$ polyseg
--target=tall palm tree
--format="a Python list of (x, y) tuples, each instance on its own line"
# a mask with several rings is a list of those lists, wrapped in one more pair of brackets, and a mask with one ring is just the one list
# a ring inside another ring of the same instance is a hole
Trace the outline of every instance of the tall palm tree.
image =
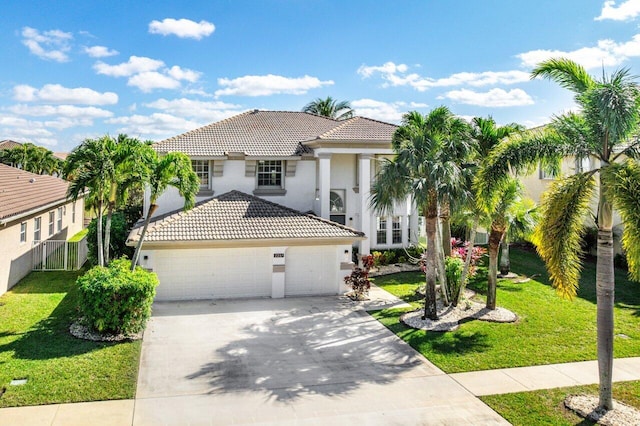
[(148, 209), (146, 213), (142, 231), (138, 240), (131, 263), (131, 270), (134, 271), (138, 260), (146, 232), (152, 216), (157, 207), (156, 203), (160, 195), (170, 186), (174, 186), (185, 200), (184, 205), (185, 210), (192, 208), (195, 202), (195, 197), (199, 190), (199, 179), (193, 170), (190, 158), (186, 154), (178, 152), (171, 152), (159, 158), (157, 154), (148, 144), (141, 152), (141, 161), (146, 162), (149, 172), (145, 183), (148, 187), (150, 191), (150, 200)]
[(354, 112), (348, 101), (339, 101), (335, 100), (329, 95), (326, 99), (318, 98), (304, 106), (302, 110), (304, 112), (310, 113), (338, 120), (345, 120), (353, 117)]
[(114, 167), (112, 154), (109, 148), (110, 138), (104, 137), (96, 139), (87, 139), (70, 153), (65, 162), (64, 173), (65, 178), (71, 182), (68, 191), (69, 196), (75, 201), (87, 191), (98, 213), (97, 231), (98, 263), (100, 267), (105, 265), (104, 259), (103, 218), (105, 203), (108, 197), (108, 191), (110, 184), (110, 180), (114, 173)]
[(439, 205), (444, 196), (452, 194), (462, 180), (463, 174), (458, 156), (451, 155), (452, 149), (468, 139), (468, 124), (455, 116), (444, 106), (435, 109), (425, 116), (415, 111), (405, 114), (401, 125), (393, 135), (392, 144), (395, 156), (392, 160), (386, 159), (371, 188), (371, 205), (377, 211), (385, 212), (391, 210), (394, 204), (411, 197), (425, 218), (427, 238), (426, 259), (426, 275), (425, 318), (437, 319), (435, 284), (436, 280), (437, 254), (437, 232)]
[[(575, 93), (575, 100), (581, 108), (580, 113), (570, 113), (555, 117), (550, 125), (513, 138), (490, 155), (488, 166), (479, 172), (481, 178), (486, 184), (481, 190), (485, 200), (495, 203), (493, 192), (507, 179), (511, 170), (518, 172), (529, 170), (539, 162), (548, 170), (558, 170), (560, 159), (570, 155), (579, 158), (594, 156), (600, 160), (599, 167), (555, 180), (541, 201), (541, 220), (534, 233), (534, 242), (549, 271), (553, 285), (561, 295), (571, 298), (576, 294), (581, 269), (580, 238), (585, 229), (585, 216), (590, 213), (590, 201), (596, 196), (598, 201), (597, 217), (598, 231), (596, 277), (597, 309), (597, 342), (600, 389), (599, 404), (602, 409), (613, 409), (612, 391), (613, 341), (613, 306), (615, 285), (613, 261), (613, 206), (619, 211), (624, 223), (623, 246), (627, 253), (631, 279), (640, 280), (640, 194), (637, 190), (640, 185), (640, 168), (637, 162), (640, 142), (637, 138), (640, 128), (638, 107), (640, 103), (640, 90), (627, 69), (618, 70), (600, 80), (593, 78), (581, 66), (570, 60), (560, 58), (542, 62), (532, 71), (532, 77), (544, 77)], [(596, 174), (601, 178), (596, 182)]]

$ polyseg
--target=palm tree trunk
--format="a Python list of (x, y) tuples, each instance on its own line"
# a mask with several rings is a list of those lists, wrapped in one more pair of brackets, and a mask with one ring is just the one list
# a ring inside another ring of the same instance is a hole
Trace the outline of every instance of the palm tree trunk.
[(444, 256), (451, 256), (452, 247), (451, 249), (451, 234), (450, 211), (450, 204), (448, 198), (444, 198), (446, 199), (441, 203), (441, 210), (440, 217), (441, 221), (442, 237), (442, 242), (441, 240)]
[(510, 271), (510, 267), (509, 248), (510, 244), (507, 233), (505, 235), (501, 245), (502, 251), (501, 249), (500, 266), (500, 275), (504, 276), (508, 275)]
[(113, 209), (111, 205), (108, 206), (105, 224), (104, 247), (104, 260), (105, 266), (108, 266), (110, 259), (110, 239), (111, 227), (112, 215)]
[(599, 228), (598, 232), (597, 249), (596, 282), (597, 308), (597, 346), (599, 377), (599, 406), (607, 410), (613, 409), (612, 386), (613, 352), (614, 310), (613, 312), (615, 283), (613, 261), (613, 244), (611, 204), (604, 199), (602, 185), (600, 191), (600, 201), (598, 215)]
[(464, 294), (470, 269), (477, 229), (479, 222), (479, 217), (477, 214), (474, 219), (473, 225), (468, 242), (464, 268), (461, 275), (459, 288), (457, 294), (453, 298), (453, 306), (457, 306)]
[(134, 271), (138, 261), (141, 249), (143, 242), (151, 217), (157, 208), (158, 206), (155, 204), (151, 203), (144, 221), (144, 225), (134, 252), (131, 262), (131, 271)]
[(492, 310), (496, 308), (497, 275), (498, 256), (500, 244), (503, 234), (492, 227), (490, 232), (488, 249), (489, 255), (489, 261), (488, 282), (487, 295), (486, 308)]
[(103, 217), (103, 202), (101, 198), (98, 202), (98, 209), (97, 236), (98, 258), (98, 266), (104, 266), (104, 254), (103, 225), (102, 221)]
[(437, 258), (438, 276), (440, 284), (440, 288), (444, 303), (447, 307), (449, 304), (449, 293), (446, 272), (445, 259), (444, 248), (442, 245), (442, 233), (437, 231), (443, 228), (437, 227), (436, 237), (437, 239), (436, 244), (437, 250), (438, 248)]
[(427, 207), (425, 213), (425, 220), (427, 243), (425, 269), (426, 282), (425, 297), (425, 307), (423, 319), (426, 318), (437, 321), (436, 293), (435, 289), (436, 285), (436, 250), (437, 204), (434, 199)]

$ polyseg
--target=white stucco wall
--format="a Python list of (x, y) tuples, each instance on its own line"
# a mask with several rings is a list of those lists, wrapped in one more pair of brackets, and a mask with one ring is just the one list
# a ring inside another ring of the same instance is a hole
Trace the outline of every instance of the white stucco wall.
[[(40, 229), (41, 239), (66, 240), (83, 229), (84, 205), (84, 199), (79, 199), (75, 204), (75, 222), (72, 221), (73, 203), (71, 202), (61, 204), (51, 208), (0, 226), (0, 296), (16, 284), (32, 270), (32, 256), (31, 251), (34, 239), (34, 228), (35, 218), (41, 217)], [(54, 230), (53, 235), (49, 235), (49, 211), (55, 211)], [(57, 224), (57, 207), (62, 207), (62, 229), (58, 233)], [(26, 242), (20, 242), (21, 223), (27, 223)]]

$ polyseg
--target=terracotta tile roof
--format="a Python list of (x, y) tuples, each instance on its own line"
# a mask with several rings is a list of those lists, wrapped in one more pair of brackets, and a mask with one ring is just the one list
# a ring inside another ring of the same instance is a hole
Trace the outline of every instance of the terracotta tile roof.
[(54, 151), (53, 156), (58, 158), (59, 159), (63, 161), (65, 161), (69, 154), (69, 152), (55, 152)]
[[(199, 203), (189, 211), (175, 211), (153, 219), (148, 228), (145, 240), (149, 242), (170, 241), (208, 241), (272, 239), (331, 239), (335, 238), (360, 239), (364, 234), (351, 228), (308, 214), (303, 213), (263, 199), (234, 190), (208, 200)], [(128, 243), (137, 242), (143, 225), (138, 223), (130, 233)]]
[(2, 164), (0, 164), (0, 221), (10, 220), (12, 217), (56, 202), (65, 200), (69, 183), (61, 179), (46, 175), (39, 175), (28, 172)]
[(13, 148), (21, 146), (22, 144), (18, 142), (10, 140), (2, 140), (4, 141), (0, 141), (0, 149), (13, 149)]
[(343, 121), (341, 124), (327, 132), (319, 136), (319, 139), (338, 140), (346, 140), (351, 141), (356, 140), (379, 141), (391, 141), (392, 136), (398, 126), (363, 117), (356, 117)]
[(159, 152), (181, 151), (190, 156), (222, 156), (229, 152), (240, 153), (250, 156), (291, 156), (300, 155), (311, 150), (300, 143), (317, 139), (374, 141), (381, 140), (391, 140), (391, 135), (397, 126), (369, 119), (358, 117), (343, 121), (339, 121), (304, 112), (270, 111), (255, 110), (240, 114), (156, 143), (154, 147)]

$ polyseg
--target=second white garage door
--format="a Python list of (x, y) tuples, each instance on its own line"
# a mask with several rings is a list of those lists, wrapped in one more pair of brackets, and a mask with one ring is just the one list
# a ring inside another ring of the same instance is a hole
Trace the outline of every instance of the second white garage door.
[(329, 294), (337, 294), (339, 289), (339, 283), (337, 282), (338, 252), (336, 246), (315, 246), (313, 247), (289, 247), (286, 252), (285, 283), (285, 296), (295, 296)]
[(160, 283), (157, 289), (156, 301), (174, 300), (207, 299), (253, 297), (263, 297), (271, 295), (272, 271), (272, 253), (271, 248), (231, 248), (229, 249), (187, 249), (157, 250), (153, 251), (154, 261), (154, 271), (158, 276)]

